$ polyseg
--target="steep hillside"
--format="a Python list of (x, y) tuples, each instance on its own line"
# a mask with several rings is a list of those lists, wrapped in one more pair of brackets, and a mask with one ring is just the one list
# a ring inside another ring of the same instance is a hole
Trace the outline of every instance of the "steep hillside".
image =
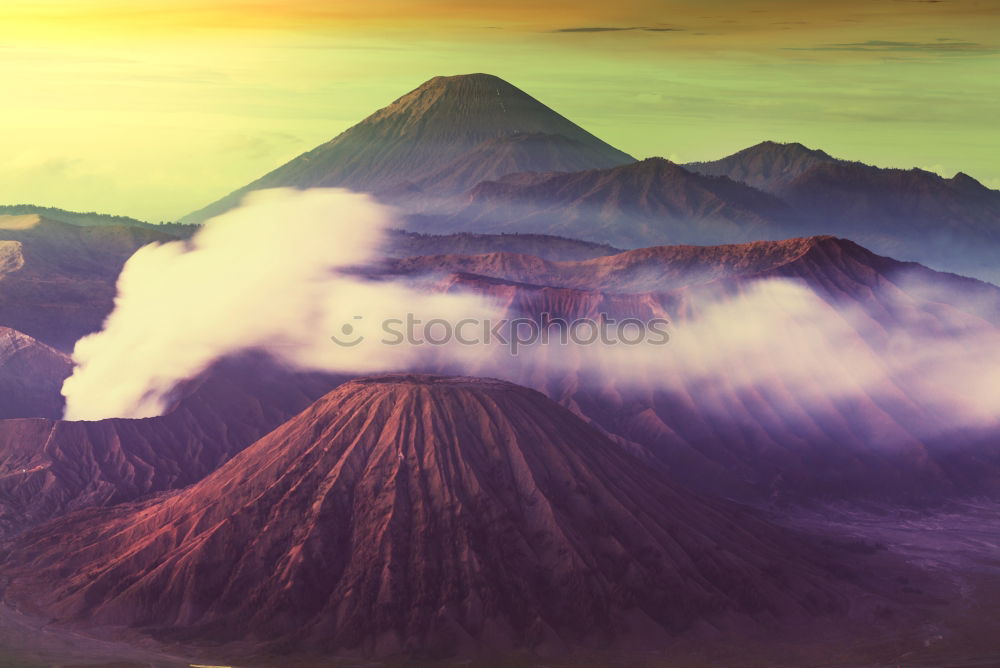
[(491, 181), (515, 173), (533, 173), (574, 172), (603, 167), (615, 167), (624, 162), (616, 156), (610, 156), (604, 146), (572, 139), (556, 134), (520, 133), (486, 140), (438, 171), (418, 180), (415, 185), (420, 189), (436, 193), (454, 194), (463, 192), (484, 181)]
[(72, 364), (68, 356), (21, 333), (6, 327), (0, 327), (0, 419), (31, 417), (58, 418), (62, 414), (64, 402), (60, 392), (63, 381), (71, 374)]
[[(27, 534), (11, 548), (3, 572), (14, 582), (9, 598), (62, 621), (132, 626), (177, 638), (243, 641), (282, 651), (359, 652), (368, 656), (480, 654), (496, 655), (520, 650), (570, 652), (596, 647), (660, 647), (672, 637), (689, 632), (769, 627), (808, 628), (814, 619), (842, 617), (861, 592), (832, 571), (834, 563), (797, 536), (768, 525), (740, 507), (707, 503), (677, 488), (574, 415), (535, 392), (495, 380), (410, 376), (364, 378), (341, 386), (196, 485), (169, 497), (98, 512), (80, 512)], [(851, 610), (863, 618), (864, 605)]]
[(0, 536), (8, 536), (71, 510), (93, 506), (101, 507), (194, 483), (335, 385), (335, 379), (318, 374), (291, 373), (256, 357), (224, 361), (184, 389), (177, 405), (163, 417), (135, 420), (113, 419), (94, 422), (70, 422), (53, 419), (0, 419)]
[(54, 221), (35, 214), (18, 216), (0, 216), (0, 325), (13, 328), (65, 352), (70, 352), (75, 341), (84, 335), (98, 330), (113, 306), (116, 280), (126, 260), (139, 248), (149, 243), (173, 240), (173, 236), (152, 227), (109, 225), (87, 227)]

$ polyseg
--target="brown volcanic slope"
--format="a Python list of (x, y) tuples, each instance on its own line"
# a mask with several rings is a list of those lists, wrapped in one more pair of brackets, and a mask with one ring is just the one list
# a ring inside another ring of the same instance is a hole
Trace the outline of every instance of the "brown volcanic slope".
[(394, 260), (387, 264), (395, 271), (402, 273), (448, 272), (471, 274), (525, 284), (616, 293), (661, 292), (703, 284), (726, 278), (744, 278), (774, 270), (798, 260), (824, 243), (837, 244), (841, 242), (831, 237), (823, 238), (785, 239), (778, 242), (758, 242), (717, 246), (659, 246), (625, 251), (598, 257), (564, 261), (551, 261), (526, 253), (495, 252), (470, 255), (449, 254), (416, 256)]
[[(599, 354), (568, 350), (547, 366), (527, 354), (516, 360), (486, 360), (477, 372), (498, 374), (541, 390), (613, 433), (639, 445), (666, 464), (677, 478), (706, 491), (758, 500), (870, 497), (925, 502), (956, 494), (1000, 493), (1000, 430), (981, 431), (958, 428), (954, 416), (929, 409), (927, 401), (944, 391), (920, 377), (892, 377), (886, 383), (820, 401), (810, 400), (808, 393), (827, 398), (826, 379), (818, 377), (810, 388), (790, 384), (779, 374), (746, 387), (735, 381), (752, 368), (786, 368), (800, 346), (793, 340), (780, 348), (733, 363), (733, 367), (709, 380), (678, 371), (674, 348), (665, 345), (662, 363), (648, 362), (648, 374), (601, 366)], [(714, 247), (665, 247), (634, 250), (608, 257), (572, 262), (550, 262), (531, 256), (497, 253), (471, 257), (437, 256), (399, 260), (391, 271), (399, 273), (437, 273), (445, 289), (474, 290), (494, 296), (514, 315), (597, 318), (604, 312), (614, 317), (667, 318), (678, 332), (721, 296), (738, 296), (761, 278), (791, 279), (807, 286), (822, 300), (824, 314), (851, 330), (833, 335), (820, 328), (816, 337), (837, 336), (829, 345), (842, 348), (845, 364), (875, 365), (894, 356), (897, 344), (912, 335), (927, 337), (952, 335), (997, 337), (1000, 326), (1000, 289), (981, 282), (878, 256), (850, 241), (826, 237)], [(840, 320), (841, 311), (853, 314), (850, 320)], [(938, 342), (926, 339), (931, 353)], [(732, 322), (736, 334), (744, 323)]]
[(529, 232), (570, 236), (619, 246), (632, 247), (669, 243), (709, 243), (783, 237), (792, 224), (787, 207), (773, 196), (723, 177), (709, 177), (694, 173), (662, 158), (651, 158), (637, 163), (606, 169), (564, 174), (519, 175), (497, 181), (481, 183), (470, 191), (468, 203), (455, 213), (437, 220), (418, 220), (420, 224), (436, 226), (438, 230)]
[[(632, 162), (633, 158), (605, 143), (524, 92), (499, 78), (485, 73), (433, 78), (334, 138), (220, 200), (185, 217), (182, 222), (199, 222), (235, 206), (244, 194), (252, 190), (280, 186), (336, 186), (375, 193), (419, 181), (424, 188), (431, 185), (425, 177), (455, 164), (456, 169), (468, 169), (462, 158), (472, 151), (484, 161), (496, 161), (497, 167), (484, 169), (486, 173), (503, 172), (511, 163), (537, 172), (562, 165), (581, 167), (604, 167)], [(504, 141), (499, 139), (521, 134), (550, 136), (549, 140), (527, 139)], [(453, 177), (447, 170), (440, 173), (441, 179), (466, 178)]]
[(19, 216), (0, 216), (0, 325), (13, 328), (68, 353), (77, 339), (98, 329), (112, 309), (117, 277), (126, 260), (139, 248), (149, 243), (173, 240), (169, 234), (153, 228), (124, 225), (81, 226), (48, 220), (35, 214)]
[(831, 575), (809, 546), (734, 506), (709, 504), (664, 482), (661, 474), (633, 457), (577, 417), (534, 391), (494, 380), (419, 376), (390, 376), (352, 381), (336, 389), (198, 484), (168, 497), (106, 510), (76, 513), (25, 535), (9, 548), (4, 574), (14, 583), (8, 597), (61, 621), (130, 626), (187, 639), (248, 640), (280, 650), (359, 651), (369, 655), (477, 653), (529, 649), (569, 650), (610, 645), (631, 649), (663, 643), (674, 634), (699, 629), (743, 629), (772, 624), (794, 625), (846, 611), (854, 589)]
[(26, 335), (6, 327), (0, 327), (0, 419), (24, 417), (44, 417), (55, 418), (61, 416), (64, 403), (61, 394), (62, 382), (71, 374), (72, 362), (66, 355)]
[(802, 224), (801, 232), (832, 234), (851, 238), (878, 252), (897, 257), (919, 261), (941, 269), (967, 274), (1000, 283), (1000, 272), (995, 263), (1000, 250), (1000, 191), (990, 189), (962, 172), (949, 179), (920, 169), (884, 169), (857, 162), (840, 160), (798, 144), (780, 144), (765, 142), (718, 161), (684, 165), (687, 169), (709, 175), (725, 176), (765, 190), (780, 198), (794, 209)]
[(163, 417), (136, 420), (114, 419), (91, 422), (72, 422), (50, 419), (0, 419), (0, 536), (7, 536), (75, 509), (116, 503), (195, 483), (234, 455), (333, 387), (336, 380), (317, 374), (293, 374), (260, 359), (244, 358), (220, 362), (186, 390), (184, 398)]

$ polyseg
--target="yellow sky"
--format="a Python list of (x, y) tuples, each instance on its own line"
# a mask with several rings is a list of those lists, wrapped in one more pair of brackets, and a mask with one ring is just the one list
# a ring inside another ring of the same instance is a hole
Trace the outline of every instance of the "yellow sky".
[(962, 170), (1000, 188), (996, 118), (1000, 117), (1000, 2), (980, 0), (850, 0), (833, 3), (769, 0), (547, 2), (512, 0), (499, 8), (492, 3), (400, 0), (361, 2), (284, 1), (6, 0), (0, 7), (0, 91), (0, 128), (5, 157), (0, 162), (0, 201), (100, 210), (158, 220), (179, 217), (328, 138), (434, 75), (484, 71), (502, 76), (617, 146), (639, 157), (659, 154), (679, 160), (711, 159), (764, 139), (798, 140), (838, 155), (884, 165), (932, 167), (946, 173)]

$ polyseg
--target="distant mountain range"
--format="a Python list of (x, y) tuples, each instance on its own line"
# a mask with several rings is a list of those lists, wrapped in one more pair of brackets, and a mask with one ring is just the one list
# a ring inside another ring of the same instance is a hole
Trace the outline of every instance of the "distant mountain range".
[(444, 253), (472, 255), (500, 252), (527, 254), (554, 261), (587, 259), (617, 254), (622, 250), (605, 244), (598, 244), (565, 237), (533, 234), (488, 234), (458, 233), (442, 235), (423, 234), (401, 230), (389, 230), (381, 251), (388, 257), (405, 257), (431, 255)]
[(151, 228), (176, 237), (188, 237), (198, 228), (194, 225), (189, 225), (173, 222), (151, 223), (127, 216), (113, 215), (94, 212), (80, 212), (51, 207), (28, 204), (0, 205), (0, 217), (7, 216), (37, 215), (50, 221), (85, 227), (102, 226), (127, 226)]
[(736, 242), (794, 236), (794, 220), (788, 207), (775, 197), (727, 178), (701, 176), (662, 158), (651, 158), (617, 167), (568, 173), (518, 174), (496, 181), (483, 182), (468, 191), (463, 204), (447, 214), (425, 217), (424, 226), (437, 230), (502, 230), (506, 232), (538, 232), (576, 237), (626, 247), (655, 244)]
[(678, 243), (717, 244), (828, 234), (852, 239), (880, 253), (1000, 283), (995, 259), (1000, 251), (1000, 191), (991, 190), (963, 173), (949, 179), (921, 170), (884, 169), (838, 159), (801, 145), (765, 142), (717, 161), (675, 165), (659, 157), (640, 162), (600, 140), (510, 84), (487, 74), (434, 78), (330, 141), (185, 218), (183, 222), (200, 222), (237, 204), (246, 191), (277, 186), (338, 186), (372, 193), (410, 213), (407, 228), (419, 232), (530, 233), (561, 235), (625, 248)]
[(17, 205), (0, 205), (0, 216), (16, 216), (37, 214), (44, 217), (48, 220), (81, 226), (121, 225), (155, 227), (151, 224), (134, 218), (93, 212), (76, 212), (53, 207), (49, 207), (25, 204)]
[(811, 150), (799, 144), (780, 144), (765, 142), (717, 161), (684, 165), (688, 169), (702, 174), (727, 177), (744, 182), (779, 197), (793, 209), (799, 225), (813, 233), (830, 233), (853, 239), (878, 252), (902, 259), (916, 260), (937, 268), (964, 273), (1000, 283), (1000, 271), (996, 259), (1000, 250), (1000, 191), (990, 189), (962, 172), (949, 179), (921, 169), (887, 169), (834, 158), (821, 151)]
[(786, 185), (814, 167), (840, 161), (819, 150), (813, 150), (797, 143), (784, 144), (770, 141), (766, 141), (713, 162), (695, 162), (684, 164), (685, 169), (709, 176), (723, 176), (768, 192), (777, 193)]

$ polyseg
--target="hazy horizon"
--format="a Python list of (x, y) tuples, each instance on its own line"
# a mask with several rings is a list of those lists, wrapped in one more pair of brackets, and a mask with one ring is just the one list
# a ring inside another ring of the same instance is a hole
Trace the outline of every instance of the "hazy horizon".
[(8, 102), (1, 110), (7, 158), (0, 168), (0, 201), (120, 214), (155, 221), (177, 219), (329, 139), (433, 76), (485, 71), (502, 77), (608, 142), (638, 158), (661, 156), (680, 162), (715, 159), (764, 140), (796, 141), (837, 156), (886, 167), (919, 167), (950, 176), (961, 170), (995, 188), (1000, 187), (994, 120), (1000, 116), (999, 46), (990, 21), (1000, 10), (974, 1), (841, 3), (835, 8), (772, 0), (753, 4), (719, 0), (694, 8), (679, 2), (628, 1), (609, 8), (597, 2), (544, 4), (512, 1), (502, 8), (447, 1), (433, 3), (392, 0), (334, 9), (313, 0), (282, 2), (146, 2), (51, 0), (5, 3), (0, 15), (9, 31), (3, 45), (3, 82)]

